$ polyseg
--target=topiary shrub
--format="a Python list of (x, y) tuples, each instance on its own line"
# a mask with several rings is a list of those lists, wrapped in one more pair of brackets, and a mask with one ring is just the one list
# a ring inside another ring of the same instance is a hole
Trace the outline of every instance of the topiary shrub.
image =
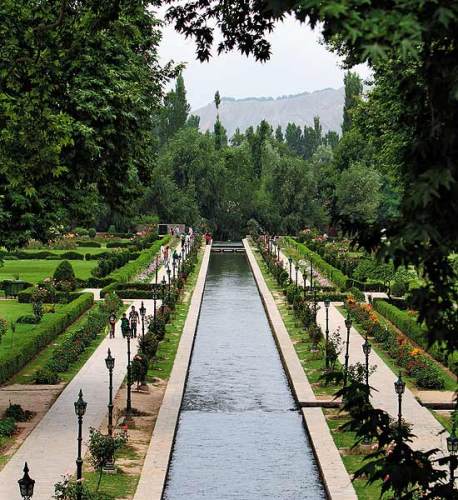
[(88, 236), (89, 231), (85, 228), (81, 227), (77, 227), (72, 231), (79, 236)]
[(70, 290), (74, 290), (76, 287), (76, 279), (74, 271), (72, 266), (70, 262), (64, 259), (57, 267), (54, 273), (53, 277), (57, 289), (66, 291), (70, 289)]
[(90, 228), (88, 231), (88, 236), (91, 238), (95, 238), (96, 234), (96, 229), (94, 228)]

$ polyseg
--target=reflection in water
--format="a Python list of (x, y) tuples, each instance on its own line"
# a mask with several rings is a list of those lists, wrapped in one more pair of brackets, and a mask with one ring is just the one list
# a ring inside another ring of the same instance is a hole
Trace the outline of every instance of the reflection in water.
[(164, 499), (168, 500), (181, 499), (203, 500), (318, 499), (325, 497), (301, 418), (291, 394), (256, 286), (244, 255), (212, 254), (194, 350), (185, 394)]

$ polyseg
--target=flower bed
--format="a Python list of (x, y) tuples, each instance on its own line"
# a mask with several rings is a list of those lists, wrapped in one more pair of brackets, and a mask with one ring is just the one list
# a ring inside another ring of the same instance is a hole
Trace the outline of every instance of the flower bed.
[(398, 334), (391, 328), (382, 326), (377, 316), (374, 312), (372, 305), (358, 303), (350, 295), (346, 302), (346, 306), (350, 311), (352, 315), (367, 333), (367, 334), (375, 339), (389, 356), (394, 359), (397, 364), (405, 370), (419, 388), (428, 389), (443, 389), (445, 386), (445, 379), (442, 371), (423, 351), (408, 340)]

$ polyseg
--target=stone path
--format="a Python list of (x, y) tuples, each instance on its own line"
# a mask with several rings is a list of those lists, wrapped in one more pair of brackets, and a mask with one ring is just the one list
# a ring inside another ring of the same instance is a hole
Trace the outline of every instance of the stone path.
[[(416, 437), (413, 442), (415, 448), (423, 450), (438, 448), (447, 453), (446, 441), (447, 433), (439, 434), (443, 429), (442, 425), (438, 422), (430, 412), (417, 401), (413, 393), (406, 387), (402, 402), (402, 412), (404, 420), (413, 425), (412, 431)], [(393, 418), (397, 418), (398, 408), (398, 400), (394, 390), (394, 383), (399, 374), (394, 374), (381, 358), (372, 350), (369, 360), (370, 365), (376, 365), (377, 369), (370, 379), (370, 384), (374, 389), (371, 399), (373, 406), (387, 411)], [(365, 339), (352, 327), (350, 332), (349, 353), (349, 363), (354, 364), (358, 362), (365, 364), (365, 358), (362, 348)], [(345, 318), (336, 307), (338, 304), (332, 303), (329, 309), (329, 330), (334, 333), (339, 327), (342, 340), (345, 341), (346, 335)], [(324, 333), (326, 324), (324, 303), (319, 303), (319, 309), (317, 317), (317, 321)], [(285, 269), (289, 272), (289, 264), (286, 256), (280, 251), (280, 257), (285, 264)], [(344, 364), (345, 348), (339, 356), (340, 362)], [(293, 267), (291, 279), (295, 280), (295, 271)], [(374, 292), (373, 296), (383, 296)], [(301, 280), (302, 274), (297, 277)]]
[[(108, 347), (116, 361), (113, 373), (113, 395), (119, 390), (127, 371), (127, 353), (126, 340), (122, 338), (119, 321), (116, 325), (116, 339), (105, 338), (90, 358), (62, 392), (54, 404), (0, 473), (0, 499), (11, 500), (20, 499), (17, 481), (23, 474), (24, 461), (28, 462), (31, 477), (36, 480), (33, 500), (50, 500), (54, 493), (54, 484), (62, 479), (62, 475), (75, 473), (75, 461), (77, 453), (77, 419), (74, 409), (74, 403), (77, 399), (79, 390), (83, 391), (84, 399), (87, 403), (87, 409), (83, 422), (83, 457), (87, 448), (85, 444), (90, 427), (98, 428), (107, 414), (108, 392), (108, 374), (105, 363)], [(153, 300), (144, 300), (148, 315), (153, 312)], [(137, 350), (137, 342), (135, 338), (131, 342), (131, 357)], [(138, 310), (142, 300), (126, 301)], [(164, 275), (165, 269), (161, 267), (158, 274), (160, 281)], [(138, 335), (142, 335), (140, 326)]]

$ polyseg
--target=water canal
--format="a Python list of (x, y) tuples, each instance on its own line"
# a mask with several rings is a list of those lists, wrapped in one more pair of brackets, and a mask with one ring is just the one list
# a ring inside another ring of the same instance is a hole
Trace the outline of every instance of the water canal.
[(316, 465), (299, 411), (296, 407), (270, 329), (254, 279), (245, 256), (238, 254), (213, 254), (211, 258), (196, 339), (165, 492), (163, 499), (211, 500), (314, 499), (325, 498)]

